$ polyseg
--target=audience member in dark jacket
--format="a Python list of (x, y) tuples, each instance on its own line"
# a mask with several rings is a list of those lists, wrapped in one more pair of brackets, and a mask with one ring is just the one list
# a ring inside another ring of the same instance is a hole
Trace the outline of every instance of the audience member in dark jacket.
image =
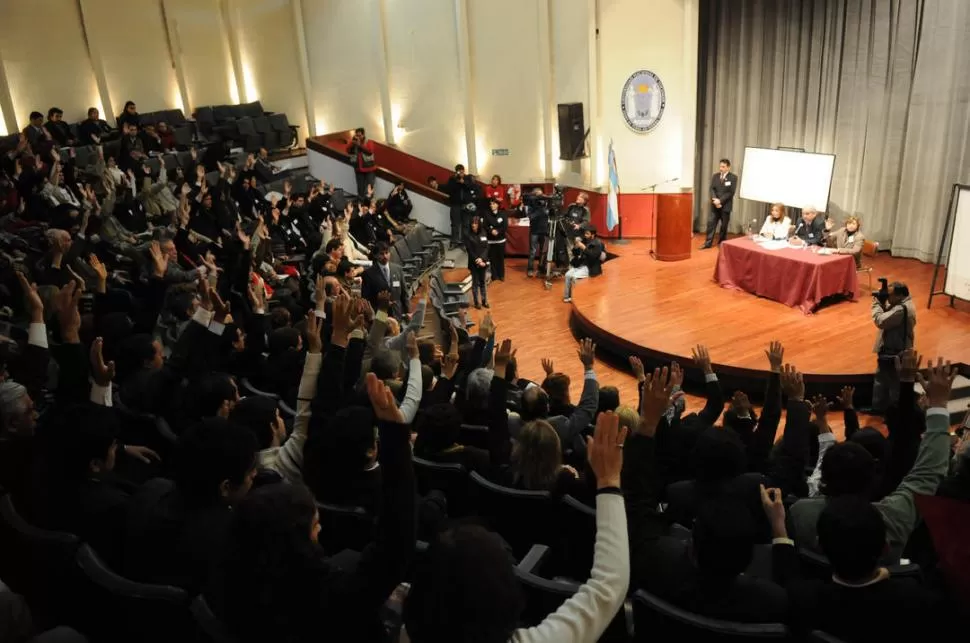
[(67, 123), (63, 121), (63, 111), (56, 107), (52, 107), (48, 112), (48, 120), (44, 126), (57, 144), (62, 147), (71, 146), (77, 143)]
[(489, 203), (489, 210), (485, 215), (488, 244), (488, 260), (490, 265), (493, 281), (504, 281), (505, 268), (506, 235), (508, 227), (507, 213), (501, 209), (498, 201), (492, 199)]
[(487, 234), (479, 217), (474, 215), (470, 222), (465, 240), (465, 247), (468, 259), (468, 268), (471, 273), (473, 298), (475, 308), (489, 307), (487, 293), (486, 276), (488, 268), (488, 251)]

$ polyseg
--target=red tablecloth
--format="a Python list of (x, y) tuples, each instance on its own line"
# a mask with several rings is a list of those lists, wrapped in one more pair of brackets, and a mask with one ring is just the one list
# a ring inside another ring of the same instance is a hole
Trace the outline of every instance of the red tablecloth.
[(506, 246), (506, 256), (514, 256), (527, 257), (529, 252), (530, 234), (530, 227), (517, 225), (517, 219), (510, 219), (509, 225), (506, 236), (507, 241)]
[(810, 249), (783, 248), (778, 250), (768, 250), (746, 237), (725, 242), (719, 245), (719, 254), (714, 277), (723, 287), (739, 289), (781, 302), (790, 307), (797, 307), (807, 314), (811, 313), (826, 296), (844, 295), (850, 299), (855, 299), (858, 285), (855, 261), (851, 255), (825, 255), (813, 253)]

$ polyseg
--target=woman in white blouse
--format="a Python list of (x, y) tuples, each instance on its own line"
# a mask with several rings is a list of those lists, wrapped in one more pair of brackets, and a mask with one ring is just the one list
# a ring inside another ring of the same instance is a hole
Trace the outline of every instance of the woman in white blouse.
[(770, 213), (760, 231), (761, 236), (769, 239), (782, 240), (786, 239), (790, 236), (791, 220), (786, 214), (786, 207), (780, 203), (776, 203), (771, 206)]

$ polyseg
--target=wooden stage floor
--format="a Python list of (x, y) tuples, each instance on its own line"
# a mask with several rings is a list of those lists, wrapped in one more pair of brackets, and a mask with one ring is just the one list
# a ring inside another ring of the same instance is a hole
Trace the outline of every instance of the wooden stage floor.
[[(871, 350), (877, 333), (870, 316), (870, 298), (865, 277), (860, 275), (860, 295), (856, 301), (839, 301), (808, 315), (780, 303), (721, 287), (712, 279), (718, 250), (695, 251), (689, 260), (673, 263), (656, 262), (649, 255), (650, 241), (638, 240), (626, 245), (608, 244), (607, 249), (619, 257), (605, 264), (603, 276), (580, 282), (574, 290), (572, 306), (562, 302), (562, 279), (556, 280), (551, 291), (544, 290), (541, 280), (525, 277), (525, 260), (508, 259), (506, 281), (490, 285), (490, 299), (499, 334), (518, 342), (521, 375), (541, 380), (540, 357), (575, 361), (574, 336), (589, 335), (596, 339), (599, 350), (615, 354), (603, 384), (616, 384), (631, 390), (620, 360), (633, 353), (655, 364), (675, 359), (689, 367), (691, 346), (706, 343), (719, 373), (748, 390), (745, 380), (763, 379), (768, 364), (763, 351), (770, 340), (779, 338), (786, 346), (786, 360), (805, 372), (807, 381), (828, 389), (848, 383), (864, 387), (871, 381), (876, 359)], [(873, 267), (873, 281), (880, 276), (908, 283), (917, 307), (916, 347), (922, 354), (970, 364), (970, 304), (958, 301), (954, 310), (943, 297), (936, 299), (932, 310), (925, 309), (934, 266), (882, 254), (868, 260)], [(562, 369), (578, 381), (581, 372), (578, 363)]]

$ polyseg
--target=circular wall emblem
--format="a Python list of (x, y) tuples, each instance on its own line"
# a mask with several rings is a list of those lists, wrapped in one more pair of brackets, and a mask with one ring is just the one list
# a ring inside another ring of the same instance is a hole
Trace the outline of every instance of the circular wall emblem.
[(624, 119), (629, 127), (640, 133), (645, 133), (655, 128), (660, 121), (665, 107), (665, 92), (664, 87), (658, 76), (649, 70), (639, 70), (631, 75), (624, 84), (621, 96), (621, 109)]

